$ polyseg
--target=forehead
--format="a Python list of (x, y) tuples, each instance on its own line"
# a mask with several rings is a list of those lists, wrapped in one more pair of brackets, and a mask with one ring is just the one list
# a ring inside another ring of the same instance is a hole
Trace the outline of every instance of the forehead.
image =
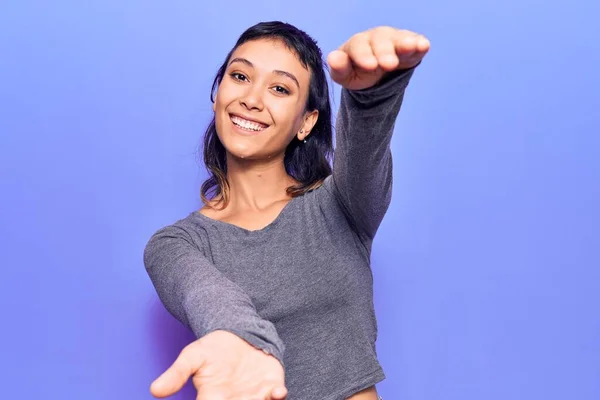
[(294, 51), (289, 49), (282, 40), (272, 39), (259, 39), (246, 42), (235, 49), (230, 59), (239, 58), (245, 58), (253, 64), (254, 68), (262, 72), (270, 73), (275, 70), (282, 70), (294, 74), (299, 80), (308, 82), (311, 73), (302, 65)]

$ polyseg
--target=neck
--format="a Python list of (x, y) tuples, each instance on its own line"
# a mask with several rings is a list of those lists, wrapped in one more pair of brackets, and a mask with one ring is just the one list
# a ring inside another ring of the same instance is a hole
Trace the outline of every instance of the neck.
[(274, 157), (267, 160), (245, 160), (228, 156), (227, 163), (227, 177), (229, 184), (229, 203), (227, 207), (242, 210), (252, 210), (259, 211), (271, 205), (277, 201), (291, 199), (286, 192), (286, 188), (297, 183), (292, 177), (288, 175), (285, 169), (283, 161), (283, 154), (279, 157)]

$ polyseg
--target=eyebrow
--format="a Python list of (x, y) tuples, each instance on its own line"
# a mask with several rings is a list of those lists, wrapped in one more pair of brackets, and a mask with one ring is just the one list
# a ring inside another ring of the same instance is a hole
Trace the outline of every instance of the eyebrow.
[[(280, 70), (274, 70), (273, 73), (283, 76), (287, 77), (295, 82), (296, 86), (300, 89), (300, 86), (298, 81), (296, 77), (292, 74), (288, 72)], [(244, 58), (238, 57), (231, 60), (228, 65), (230, 65), (234, 63), (235, 62), (239, 62), (244, 64), (254, 69), (254, 65), (248, 60)]]

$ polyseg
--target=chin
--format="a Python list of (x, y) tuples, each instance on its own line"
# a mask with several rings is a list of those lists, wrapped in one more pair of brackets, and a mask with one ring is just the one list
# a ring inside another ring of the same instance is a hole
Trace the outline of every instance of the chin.
[[(223, 134), (216, 134), (225, 148), (228, 155), (238, 159), (253, 160), (260, 159), (264, 144), (262, 140), (258, 140), (254, 135), (246, 136), (238, 134), (234, 129), (229, 129), (230, 127), (225, 124), (225, 129), (221, 130), (220, 124), (216, 125), (217, 132), (223, 132)], [(266, 160), (267, 157), (263, 155)]]
[(249, 159), (256, 159), (257, 153), (255, 149), (250, 148), (250, 146), (240, 145), (234, 145), (232, 146), (225, 146), (226, 150), (229, 154), (231, 156), (235, 158), (248, 160)]

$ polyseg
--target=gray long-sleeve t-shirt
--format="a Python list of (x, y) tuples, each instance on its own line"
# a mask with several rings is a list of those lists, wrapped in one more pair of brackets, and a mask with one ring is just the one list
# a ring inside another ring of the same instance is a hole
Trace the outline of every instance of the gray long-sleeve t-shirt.
[(144, 250), (144, 263), (151, 280), (165, 308), (199, 338), (215, 330), (229, 331), (280, 360), (284, 367), (289, 400), (342, 400), (385, 379), (376, 351), (377, 324), (373, 302), (373, 277), (370, 264), (372, 242), (391, 200), (392, 184), (392, 156), (390, 146), (394, 126), (406, 88), (415, 68), (391, 74), (374, 87), (358, 91), (343, 90), (336, 125), (336, 145), (333, 162), (333, 172), (321, 186), (289, 201), (274, 221), (262, 229), (250, 230), (222, 221), (212, 219), (196, 211), (154, 233)]

